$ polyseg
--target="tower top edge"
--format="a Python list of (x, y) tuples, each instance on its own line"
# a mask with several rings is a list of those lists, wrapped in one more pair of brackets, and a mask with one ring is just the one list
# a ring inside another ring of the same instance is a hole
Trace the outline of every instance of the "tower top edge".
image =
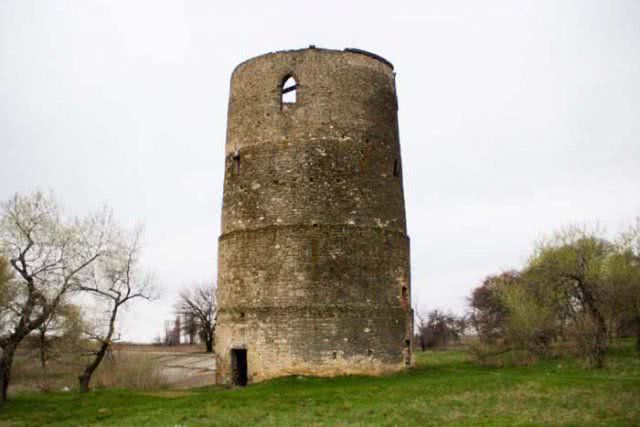
[(234, 73), (243, 66), (258, 59), (262, 59), (273, 56), (304, 53), (310, 51), (325, 53), (363, 55), (378, 61), (390, 68), (392, 72), (395, 69), (392, 63), (384, 57), (368, 51), (356, 48), (344, 48), (343, 50), (335, 49), (319, 48), (314, 45), (310, 45), (309, 47), (305, 48), (274, 51), (252, 57), (238, 64), (233, 71)]

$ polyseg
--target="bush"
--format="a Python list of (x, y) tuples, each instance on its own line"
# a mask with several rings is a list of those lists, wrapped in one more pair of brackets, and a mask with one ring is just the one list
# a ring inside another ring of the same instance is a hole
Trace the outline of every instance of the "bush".
[(163, 374), (161, 366), (151, 355), (130, 353), (115, 351), (105, 358), (95, 374), (94, 383), (97, 388), (124, 388), (138, 390), (149, 390), (167, 387), (167, 382)]
[(459, 317), (451, 313), (446, 314), (438, 310), (434, 310), (427, 313), (426, 319), (419, 311), (415, 311), (419, 321), (417, 331), (416, 342), (418, 342), (423, 351), (430, 348), (440, 347), (444, 347), (453, 342), (459, 342), (464, 333), (466, 325), (466, 320), (465, 316)]

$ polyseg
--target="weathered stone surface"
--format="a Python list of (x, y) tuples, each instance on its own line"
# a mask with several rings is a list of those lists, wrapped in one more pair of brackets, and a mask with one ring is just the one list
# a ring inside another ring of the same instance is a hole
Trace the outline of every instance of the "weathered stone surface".
[[(309, 48), (263, 55), (238, 65), (232, 76), (226, 149), (226, 166), (218, 266), (218, 322), (216, 332), (216, 377), (219, 384), (232, 382), (231, 349), (246, 349), (248, 382), (292, 374), (303, 375), (376, 374), (398, 370), (411, 363), (411, 332), (409, 243), (406, 228), (397, 117), (397, 106), (393, 68), (386, 61), (358, 52)], [(291, 75), (297, 82), (296, 104), (281, 103), (281, 84)]]

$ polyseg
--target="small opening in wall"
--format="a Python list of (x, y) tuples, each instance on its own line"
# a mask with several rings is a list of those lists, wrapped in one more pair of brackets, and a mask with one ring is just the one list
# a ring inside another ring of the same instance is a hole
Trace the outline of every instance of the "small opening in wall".
[(240, 312), (240, 316), (243, 320), (245, 317), (245, 312)]
[(332, 352), (332, 357), (333, 359), (337, 359), (337, 352), (335, 351)]
[(399, 177), (400, 173), (400, 168), (398, 159), (397, 158), (394, 162), (393, 171), (393, 176), (395, 177)]
[(405, 365), (409, 366), (411, 363), (411, 342), (409, 339), (405, 339), (404, 346)]
[(235, 175), (239, 175), (240, 173), (240, 168), (241, 162), (240, 155), (239, 151), (236, 151), (232, 158), (233, 158), (233, 172)]
[(281, 101), (282, 105), (289, 104), (295, 104), (297, 101), (297, 83), (293, 76), (287, 75), (283, 80), (281, 88)]
[(402, 298), (403, 302), (406, 302), (408, 299), (408, 290), (407, 286), (402, 286)]
[(372, 356), (373, 354), (373, 350), (369, 348), (367, 352), (368, 356)]

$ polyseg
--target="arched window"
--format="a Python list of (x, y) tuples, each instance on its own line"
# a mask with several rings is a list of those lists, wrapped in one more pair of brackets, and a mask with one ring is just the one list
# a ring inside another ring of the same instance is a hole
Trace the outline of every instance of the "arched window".
[(283, 81), (281, 89), (281, 102), (284, 106), (284, 104), (292, 104), (296, 103), (296, 97), (297, 83), (293, 76), (287, 76)]

